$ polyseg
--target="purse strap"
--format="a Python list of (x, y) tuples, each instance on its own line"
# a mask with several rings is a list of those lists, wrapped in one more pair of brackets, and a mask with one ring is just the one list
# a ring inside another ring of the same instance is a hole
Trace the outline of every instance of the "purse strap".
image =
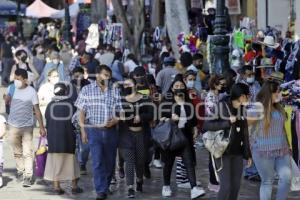
[[(231, 115), (232, 117), (231, 112), (227, 103), (224, 103), (227, 109), (228, 113), (230, 116), (231, 118)], [(231, 124), (229, 132), (229, 134), (228, 138), (230, 139), (231, 138), (232, 128), (232, 124)]]

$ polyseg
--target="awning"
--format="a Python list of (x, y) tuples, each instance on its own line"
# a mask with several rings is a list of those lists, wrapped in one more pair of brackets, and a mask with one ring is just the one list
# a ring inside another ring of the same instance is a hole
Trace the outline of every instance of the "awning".
[[(64, 18), (65, 14), (65, 10), (64, 9), (60, 10), (55, 9), (49, 6), (40, 0), (35, 0), (33, 3), (26, 8), (26, 15), (27, 17), (38, 18)], [(79, 7), (77, 3), (75, 3), (69, 6), (70, 14), (71, 17), (76, 17), (79, 11)]]
[[(0, 15), (17, 15), (17, 3), (13, 2), (14, 1), (5, 0), (1, 0), (0, 3)], [(19, 15), (23, 15), (25, 14), (26, 6), (23, 4), (21, 4), (21, 7)]]

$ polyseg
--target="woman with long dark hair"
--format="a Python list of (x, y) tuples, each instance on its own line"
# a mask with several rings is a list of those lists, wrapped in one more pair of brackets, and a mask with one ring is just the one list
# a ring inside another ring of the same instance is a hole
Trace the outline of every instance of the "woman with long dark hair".
[(187, 88), (184, 82), (182, 75), (177, 75), (172, 83), (168, 93), (165, 96), (161, 106), (162, 115), (160, 121), (172, 120), (176, 123), (178, 127), (183, 133), (187, 140), (187, 144), (182, 148), (175, 150), (166, 150), (162, 151), (162, 160), (164, 163), (163, 171), (163, 175), (164, 185), (162, 191), (162, 197), (168, 197), (172, 196), (172, 191), (170, 186), (170, 182), (173, 165), (175, 160), (176, 156), (181, 156), (183, 160), (184, 164), (186, 168), (187, 174), (191, 187), (191, 199), (197, 198), (205, 194), (205, 192), (201, 187), (197, 187), (195, 171), (196, 158), (195, 155), (195, 150), (193, 146), (193, 129), (197, 124), (196, 116), (193, 105), (191, 103), (187, 92)]
[(281, 98), (280, 86), (278, 82), (274, 81), (266, 81), (257, 96), (257, 100), (262, 111), (262, 113), (252, 112), (248, 115), (251, 117), (256, 117), (251, 119), (253, 124), (252, 128), (253, 132), (251, 140), (252, 153), (254, 161), (262, 181), (260, 188), (260, 200), (270, 200), (272, 195), (272, 186), (276, 172), (279, 177), (277, 195), (276, 200), (282, 200), (287, 199), (290, 188), (291, 180), (291, 158), (289, 154), (290, 150), (287, 142), (287, 138), (284, 126), (287, 117), (283, 106), (280, 104)]
[(218, 113), (217, 118), (212, 119), (205, 121), (203, 129), (207, 131), (212, 131), (225, 130), (225, 137), (228, 137), (230, 141), (228, 146), (225, 152), (221, 158), (215, 160), (216, 164), (215, 171), (219, 171), (219, 175), (220, 189), (217, 195), (217, 200), (237, 200), (238, 198), (241, 183), (241, 179), (243, 170), (243, 158), (248, 161), (248, 165), (252, 164), (251, 163), (251, 155), (249, 142), (248, 127), (247, 121), (244, 115), (244, 104), (247, 104), (250, 93), (249, 88), (247, 85), (240, 83), (233, 85), (231, 90), (230, 99), (224, 102), (220, 102), (218, 105)]

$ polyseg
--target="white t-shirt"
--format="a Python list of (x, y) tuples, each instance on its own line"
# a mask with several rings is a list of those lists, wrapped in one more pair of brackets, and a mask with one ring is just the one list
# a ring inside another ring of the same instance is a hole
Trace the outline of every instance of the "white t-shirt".
[(8, 117), (8, 124), (10, 125), (18, 128), (32, 126), (34, 125), (33, 110), (33, 106), (39, 104), (37, 93), (32, 86), (27, 86), (26, 88), (22, 89), (18, 89), (16, 88), (13, 96), (10, 109), (10, 113)]
[(129, 73), (134, 71), (135, 68), (139, 66), (132, 60), (127, 60), (124, 64), (125, 69), (128, 69)]

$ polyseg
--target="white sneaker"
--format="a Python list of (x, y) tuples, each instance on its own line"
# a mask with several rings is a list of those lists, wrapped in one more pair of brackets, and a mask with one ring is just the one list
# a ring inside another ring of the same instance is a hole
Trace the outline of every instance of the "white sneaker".
[(194, 187), (191, 191), (191, 199), (194, 199), (205, 195), (205, 192), (203, 188), (201, 187), (195, 186), (197, 187)]
[(3, 179), (1, 175), (0, 178), (0, 189), (3, 185)]
[(160, 168), (158, 169), (162, 168), (162, 164), (160, 160), (154, 160), (153, 162), (153, 166), (156, 168)]
[(172, 191), (170, 187), (171, 186), (163, 186), (162, 191), (162, 196), (165, 197), (171, 197), (172, 195)]

